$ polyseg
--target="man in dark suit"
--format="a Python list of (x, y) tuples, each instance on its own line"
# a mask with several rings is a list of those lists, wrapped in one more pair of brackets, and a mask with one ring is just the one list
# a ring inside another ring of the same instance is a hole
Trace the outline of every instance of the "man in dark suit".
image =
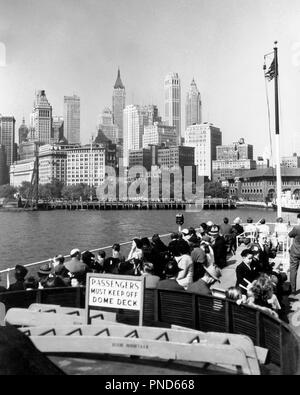
[(209, 236), (211, 236), (212, 246), (213, 251), (214, 253), (215, 265), (216, 265), (221, 269), (223, 269), (226, 265), (227, 259), (227, 246), (224, 237), (219, 234), (219, 230), (220, 230), (219, 226), (215, 225), (213, 225), (209, 231)]
[(236, 268), (236, 287), (240, 287), (242, 294), (247, 294), (247, 290), (246, 289), (248, 285), (254, 281), (256, 277), (256, 272), (252, 269), (251, 265), (253, 257), (253, 255), (250, 249), (244, 249), (241, 254), (243, 260)]
[(297, 290), (296, 287), (297, 274), (300, 261), (300, 212), (297, 216), (297, 224), (289, 233), (289, 237), (294, 239), (292, 245), (290, 249), (290, 279), (292, 295), (293, 294), (295, 295)]

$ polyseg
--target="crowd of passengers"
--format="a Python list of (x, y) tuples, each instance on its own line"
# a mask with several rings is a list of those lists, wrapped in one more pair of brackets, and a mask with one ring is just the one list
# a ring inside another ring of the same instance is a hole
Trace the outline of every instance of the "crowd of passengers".
[(281, 317), (283, 290), (283, 285), (287, 278), (284, 272), (274, 269), (274, 262), (270, 262), (281, 247), (288, 234), (288, 226), (279, 217), (272, 235), (263, 218), (255, 225), (252, 219), (248, 218), (247, 223), (243, 228), (241, 218), (236, 218), (231, 226), (228, 218), (224, 218), (222, 224), (218, 225), (210, 221), (203, 223), (196, 229), (192, 227), (171, 234), (170, 239), (166, 245), (157, 233), (151, 238), (134, 238), (128, 256), (123, 255), (119, 244), (114, 244), (109, 255), (104, 251), (99, 251), (95, 254), (89, 251), (82, 252), (76, 248), (70, 252), (70, 259), (66, 259), (61, 255), (55, 256), (51, 261), (40, 266), (36, 277), (28, 275), (28, 269), (21, 265), (16, 265), (14, 274), (16, 281), (10, 285), (8, 289), (1, 287), (0, 292), (23, 290), (30, 290), (55, 287), (85, 286), (86, 273), (105, 273), (121, 275), (145, 276), (145, 288), (153, 288), (168, 290), (184, 291), (201, 295), (213, 295), (212, 286), (221, 279), (223, 269), (227, 264), (227, 259), (236, 252), (237, 245), (241, 244), (245, 247), (241, 253), (242, 262), (236, 267), (236, 285), (226, 290), (226, 297), (234, 300), (239, 304), (248, 304), (263, 310), (276, 317)]

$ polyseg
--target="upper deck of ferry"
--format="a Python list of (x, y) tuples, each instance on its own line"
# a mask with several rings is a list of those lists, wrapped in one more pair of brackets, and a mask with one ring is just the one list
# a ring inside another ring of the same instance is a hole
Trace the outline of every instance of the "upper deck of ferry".
[[(227, 265), (222, 271), (221, 283), (214, 288), (214, 296), (210, 297), (190, 294), (183, 292), (152, 290), (145, 290), (143, 321), (143, 326), (156, 326), (170, 328), (177, 326), (205, 332), (216, 332), (242, 334), (248, 336), (256, 346), (266, 349), (269, 354), (268, 363), (262, 367), (262, 373), (269, 374), (298, 374), (300, 370), (300, 338), (297, 334), (298, 330), (297, 320), (290, 319), (289, 323), (278, 320), (249, 306), (238, 306), (233, 302), (224, 298), (224, 291), (229, 287), (235, 284), (235, 268), (241, 262), (240, 253), (245, 246), (241, 244), (237, 249), (235, 255), (228, 256)], [(41, 289), (28, 291), (8, 292), (0, 295), (0, 299), (5, 305), (7, 310), (17, 307), (26, 308), (35, 303), (80, 308), (85, 308), (85, 287), (74, 287), (58, 289)], [(117, 312), (117, 322), (124, 324), (137, 325), (138, 319), (136, 312), (121, 310)], [(287, 238), (283, 250), (276, 255), (275, 262), (275, 268), (283, 263), (286, 270), (288, 266), (288, 249), (291, 241)], [(285, 301), (289, 310), (288, 318), (292, 318), (298, 306), (290, 305), (287, 296)], [(41, 262), (28, 265), (32, 272), (36, 271)], [(130, 249), (130, 241), (122, 246), (124, 252)], [(168, 241), (170, 234), (162, 235), (163, 240)], [(205, 369), (199, 374), (213, 374), (213, 369), (208, 373)], [(12, 272), (13, 268), (6, 271), (7, 279)], [(76, 371), (73, 360), (71, 370)], [(105, 246), (100, 249), (108, 249), (112, 246)], [(135, 367), (138, 372), (142, 365), (138, 364), (139, 368)], [(272, 234), (274, 224), (270, 224)], [(167, 369), (161, 371), (170, 374)], [(121, 359), (116, 364), (125, 362)], [(182, 367), (180, 374), (185, 371)], [(191, 367), (191, 372), (196, 373)]]

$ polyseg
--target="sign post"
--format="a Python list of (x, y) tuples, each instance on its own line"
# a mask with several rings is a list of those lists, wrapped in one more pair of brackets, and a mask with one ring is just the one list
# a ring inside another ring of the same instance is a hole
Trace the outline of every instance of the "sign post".
[(139, 325), (143, 326), (143, 311), (145, 282), (145, 278), (142, 276), (132, 276), (107, 274), (87, 273), (86, 292), (86, 299), (85, 303), (86, 313), (86, 323), (91, 324), (90, 315), (90, 309), (101, 310), (102, 308), (125, 309), (139, 311)]

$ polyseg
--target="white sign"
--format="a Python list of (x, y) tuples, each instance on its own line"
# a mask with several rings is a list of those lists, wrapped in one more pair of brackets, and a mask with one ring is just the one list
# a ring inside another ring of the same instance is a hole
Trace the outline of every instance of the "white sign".
[(129, 276), (123, 276), (105, 275), (101, 274), (95, 275), (88, 275), (88, 305), (91, 307), (106, 307), (122, 309), (138, 310), (142, 310), (144, 286), (144, 279), (139, 277)]

